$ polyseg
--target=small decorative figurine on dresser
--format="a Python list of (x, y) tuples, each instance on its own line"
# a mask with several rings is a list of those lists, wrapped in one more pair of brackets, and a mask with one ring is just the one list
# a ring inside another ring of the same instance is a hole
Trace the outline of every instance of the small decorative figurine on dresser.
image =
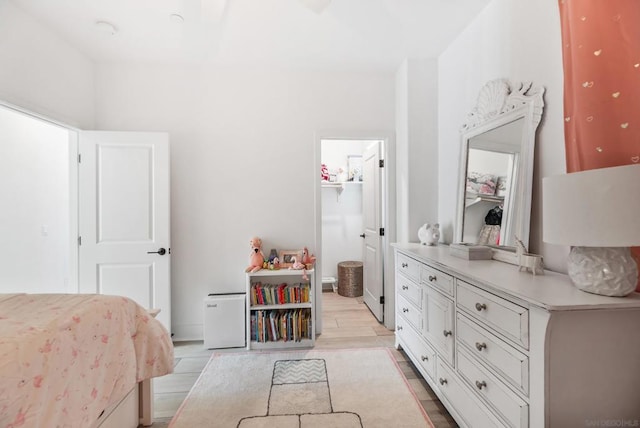
[(245, 272), (255, 272), (263, 268), (263, 265), (265, 261), (263, 253), (261, 249), (262, 245), (262, 240), (257, 237), (253, 237), (250, 241), (250, 248), (251, 248), (249, 260), (249, 266), (245, 270)]
[(422, 245), (428, 245), (433, 246), (438, 244), (440, 238), (439, 223), (432, 224), (426, 223), (418, 230), (418, 237)]
[(517, 237), (515, 237), (517, 248), (516, 252), (518, 259), (519, 271), (523, 271), (523, 270), (531, 272), (534, 275), (543, 275), (544, 273), (543, 263), (542, 256), (534, 254), (527, 253), (526, 248), (523, 242)]

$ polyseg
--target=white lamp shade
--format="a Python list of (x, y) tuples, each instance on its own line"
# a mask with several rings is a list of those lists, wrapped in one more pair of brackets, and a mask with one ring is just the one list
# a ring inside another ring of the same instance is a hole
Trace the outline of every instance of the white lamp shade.
[(640, 164), (598, 169), (543, 178), (543, 240), (548, 243), (573, 246), (594, 247), (627, 247), (640, 245)]

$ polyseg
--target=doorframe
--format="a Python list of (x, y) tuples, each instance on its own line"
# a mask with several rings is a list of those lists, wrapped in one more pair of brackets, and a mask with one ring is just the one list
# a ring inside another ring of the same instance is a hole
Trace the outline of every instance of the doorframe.
[(79, 293), (79, 250), (78, 246), (79, 226), (79, 170), (78, 159), (79, 147), (78, 145), (80, 129), (70, 125), (10, 103), (0, 99), (0, 106), (32, 118), (64, 129), (69, 132), (69, 151), (68, 155), (69, 165), (69, 242), (69, 282), (67, 285), (67, 292), (74, 294)]
[(319, 170), (321, 163), (321, 140), (376, 140), (383, 141), (382, 159), (384, 159), (384, 170), (383, 201), (382, 205), (385, 233), (382, 238), (383, 262), (383, 292), (385, 297), (384, 314), (384, 326), (390, 329), (395, 329), (395, 306), (393, 258), (390, 244), (396, 241), (396, 194), (395, 169), (396, 165), (395, 146), (395, 133), (390, 131), (325, 130), (317, 132), (315, 136), (314, 147), (313, 166), (311, 170), (313, 174), (314, 198), (314, 246), (317, 256), (315, 269), (316, 279), (315, 303), (316, 307), (316, 334), (322, 334), (322, 208), (322, 191)]

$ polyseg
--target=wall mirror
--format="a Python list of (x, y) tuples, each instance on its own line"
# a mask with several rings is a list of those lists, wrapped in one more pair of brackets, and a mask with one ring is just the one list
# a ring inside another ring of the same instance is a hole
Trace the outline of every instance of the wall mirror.
[(544, 89), (527, 82), (514, 84), (505, 79), (489, 81), (481, 90), (476, 105), (461, 128), (461, 152), (459, 172), (456, 220), (454, 230), (454, 243), (489, 245), (494, 249), (494, 258), (515, 263), (516, 236), (528, 250), (535, 138), (536, 130), (542, 116)]

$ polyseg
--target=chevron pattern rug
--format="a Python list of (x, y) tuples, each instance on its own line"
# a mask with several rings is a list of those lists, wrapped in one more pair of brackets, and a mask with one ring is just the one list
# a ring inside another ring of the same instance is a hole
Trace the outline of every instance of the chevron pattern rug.
[(170, 424), (170, 428), (216, 427), (223, 428), (340, 428), (434, 427), (406, 381), (389, 350), (385, 349), (358, 349), (354, 350), (322, 350), (267, 352), (252, 352), (229, 354), (214, 354)]

